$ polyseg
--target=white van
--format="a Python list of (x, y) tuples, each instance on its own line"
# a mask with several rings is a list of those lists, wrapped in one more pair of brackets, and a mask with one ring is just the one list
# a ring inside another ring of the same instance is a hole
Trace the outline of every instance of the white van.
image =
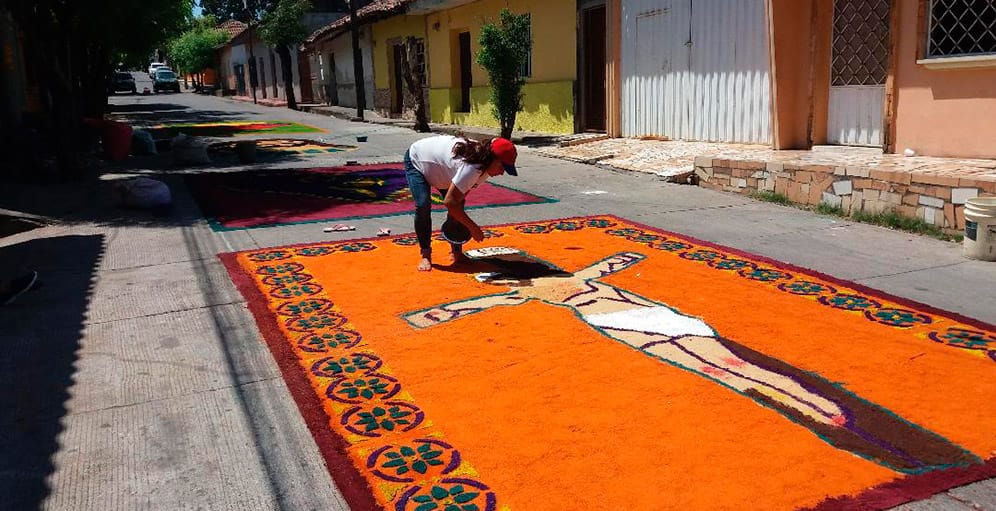
[(163, 63), (159, 62), (151, 62), (148, 68), (148, 73), (150, 78), (154, 79), (155, 77), (156, 70), (160, 68), (164, 68), (167, 66)]

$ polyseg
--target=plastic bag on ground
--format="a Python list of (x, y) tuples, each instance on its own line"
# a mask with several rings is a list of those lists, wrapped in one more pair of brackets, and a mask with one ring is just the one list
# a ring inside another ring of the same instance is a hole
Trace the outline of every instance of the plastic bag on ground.
[(135, 155), (154, 155), (158, 154), (155, 141), (149, 132), (142, 130), (134, 130), (132, 134), (132, 149)]
[(157, 209), (172, 206), (172, 198), (169, 186), (160, 181), (142, 177), (138, 177), (116, 181), (113, 185), (113, 193), (116, 203), (120, 206), (142, 209)]
[(179, 134), (171, 140), (171, 145), (175, 162), (179, 164), (206, 164), (211, 162), (207, 152), (207, 144), (196, 137), (191, 137), (183, 134)]

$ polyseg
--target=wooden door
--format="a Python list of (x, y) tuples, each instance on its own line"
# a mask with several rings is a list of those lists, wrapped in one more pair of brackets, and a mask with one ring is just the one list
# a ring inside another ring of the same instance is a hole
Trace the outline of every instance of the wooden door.
[(392, 85), (391, 114), (401, 114), (403, 110), (404, 87), (403, 70), (404, 49), (403, 45), (397, 44), (393, 46), (393, 68)]
[(581, 66), (582, 120), (581, 131), (605, 132), (606, 127), (606, 7), (602, 5), (582, 10), (581, 16), (581, 39), (582, 43)]
[(469, 32), (461, 32), (458, 37), (459, 43), (460, 88), (460, 103), (458, 112), (470, 112), (470, 108), (471, 102), (470, 95), (472, 84), (472, 68), (471, 41)]

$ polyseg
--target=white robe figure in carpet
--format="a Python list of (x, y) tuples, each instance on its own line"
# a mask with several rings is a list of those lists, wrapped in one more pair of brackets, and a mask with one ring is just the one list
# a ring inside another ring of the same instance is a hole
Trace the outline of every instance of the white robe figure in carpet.
[(644, 255), (633, 252), (619, 253), (572, 274), (514, 249), (492, 248), (467, 254), (498, 268), (497, 272), (478, 274), (478, 281), (509, 288), (507, 292), (476, 297), (405, 314), (403, 318), (416, 328), (427, 328), (500, 306), (514, 306), (533, 300), (569, 309), (598, 332), (679, 368), (699, 375), (742, 394), (808, 428), (830, 444), (899, 472), (918, 473), (982, 462), (979, 458), (943, 438), (851, 393), (814, 373), (804, 371), (721, 337), (703, 320), (684, 314), (666, 305), (599, 281), (603, 277), (626, 269), (645, 259)]

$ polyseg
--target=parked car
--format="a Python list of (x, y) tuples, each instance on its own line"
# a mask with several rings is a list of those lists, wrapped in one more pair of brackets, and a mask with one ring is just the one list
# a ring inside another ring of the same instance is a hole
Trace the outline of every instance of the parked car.
[(115, 72), (108, 86), (108, 94), (112, 95), (117, 92), (128, 92), (132, 94), (137, 94), (137, 88), (133, 75), (128, 72)]
[(166, 68), (166, 64), (159, 62), (151, 62), (148, 68), (148, 72), (150, 79), (154, 79), (156, 71), (161, 68)]
[(160, 68), (155, 73), (153, 84), (153, 88), (154, 92), (169, 91), (180, 93), (180, 85), (176, 75), (172, 70), (164, 68)]

